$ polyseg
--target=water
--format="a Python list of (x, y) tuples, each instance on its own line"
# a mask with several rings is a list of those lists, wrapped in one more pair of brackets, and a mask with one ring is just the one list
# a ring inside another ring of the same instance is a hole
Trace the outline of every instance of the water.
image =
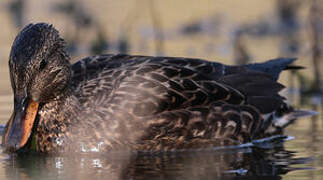
[(149, 154), (147, 153), (136, 153), (116, 152), (104, 154), (100, 153), (88, 153), (57, 155), (50, 155), (28, 154), (21, 156), (10, 154), (0, 153), (0, 179), (53, 179), (57, 180), (70, 179), (162, 179), (257, 179), (260, 177), (271, 179), (319, 179), (323, 178), (323, 133), (321, 133), (323, 128), (322, 114), (310, 118), (300, 119), (286, 130), (286, 134), (294, 136), (277, 136), (256, 141), (239, 146), (221, 147), (216, 147), (209, 149), (164, 153)]
[[(13, 101), (9, 77), (7, 61), (11, 44), (18, 30), (15, 26), (24, 23), (44, 21), (54, 24), (68, 42), (74, 60), (90, 54), (89, 48), (97, 32), (105, 32), (108, 43), (102, 43), (110, 48), (104, 52), (113, 53), (117, 52), (121, 45), (131, 54), (181, 56), (210, 59), (232, 64), (239, 55), (252, 61), (265, 60), (282, 56), (295, 57), (299, 58), (296, 64), (308, 67), (295, 76), (285, 73), (280, 77), (280, 81), (290, 87), (285, 93), (293, 105), (307, 109), (318, 111), (319, 115), (309, 118), (300, 119), (286, 129), (285, 134), (294, 138), (285, 142), (275, 141), (268, 143), (258, 142), (256, 146), (248, 143), (242, 147), (218, 148), (200, 151), (187, 151), (168, 154), (162, 153), (153, 155), (124, 153), (124, 152), (104, 154), (95, 153), (87, 154), (57, 155), (45, 156), (34, 154), (19, 156), (4, 154), (0, 147), (0, 179), (53, 179), (57, 180), (70, 179), (262, 179), (305, 179), (323, 180), (323, 120), (322, 99), (316, 97), (304, 102), (300, 90), (304, 81), (296, 81), (305, 77), (305, 87), (313, 78), (313, 67), (311, 63), (311, 37), (308, 28), (309, 1), (302, 1), (295, 19), (288, 19), (284, 22), (278, 19), (277, 0), (246, 0), (242, 1), (230, 0), (207, 0), (203, 1), (189, 0), (171, 0), (155, 1), (155, 12), (150, 11), (149, 4), (145, 0), (135, 1), (131, 0), (109, 1), (92, 0), (90, 4), (85, 0), (78, 0), (74, 2), (83, 2), (82, 16), (92, 15), (92, 19), (97, 26), (89, 27), (91, 21), (83, 21), (82, 27), (75, 27), (75, 19), (54, 11), (52, 7), (63, 1), (55, 1), (29, 0), (23, 13), (17, 8), (11, 8), (10, 12), (5, 7), (20, 7), (9, 3), (14, 1), (5, 0), (0, 2), (0, 19), (3, 24), (0, 35), (0, 124), (5, 124), (11, 114)], [(154, 35), (154, 29), (152, 25), (153, 14), (164, 34), (163, 38)], [(315, 93), (308, 93), (310, 97), (314, 97)], [(246, 33), (238, 36), (240, 31)]]
[[(250, 179), (260, 177), (260, 176), (272, 179), (280, 179), (283, 177), (299, 177), (299, 174), (308, 174), (319, 179), (321, 173), (319, 167), (312, 165), (317, 162), (319, 157), (302, 155), (302, 150), (296, 151), (286, 149), (284, 141), (287, 138), (277, 137), (274, 139), (268, 139), (262, 142), (258, 141), (256, 146), (251, 145), (250, 143), (239, 147), (209, 149), (209, 150), (176, 152), (170, 153), (150, 154), (118, 153), (118, 152), (107, 154), (91, 153), (60, 155), (54, 155), (50, 156), (46, 155), (32, 154), (21, 156), (1, 154), (0, 159), (0, 165), (1, 179), (241, 179)], [(267, 148), (259, 148), (259, 144), (266, 145)], [(290, 140), (289, 144), (293, 142), (292, 138), (286, 137)], [(323, 154), (320, 154), (321, 158)]]

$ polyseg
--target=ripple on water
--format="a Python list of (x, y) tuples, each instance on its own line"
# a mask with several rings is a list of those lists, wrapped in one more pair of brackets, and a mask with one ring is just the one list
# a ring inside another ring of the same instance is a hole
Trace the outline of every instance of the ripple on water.
[[(283, 141), (290, 139), (288, 136), (277, 136), (256, 141), (238, 146), (223, 147), (210, 149), (206, 151), (185, 151), (168, 153), (152, 154), (140, 154), (116, 152), (114, 153), (99, 153), (86, 151), (86, 153), (74, 153), (63, 155), (52, 155), (48, 156), (33, 154), (21, 156), (10, 156), (2, 152), (0, 155), (0, 177), (6, 177), (6, 179), (19, 179), (22, 177), (28, 177), (27, 179), (102, 179), (165, 179), (173, 178), (186, 179), (200, 179), (212, 177), (224, 177), (247, 176), (251, 177), (268, 176), (272, 178), (276, 178), (285, 174), (291, 171), (300, 170), (291, 166), (310, 162), (308, 158), (303, 158), (295, 157), (294, 152), (287, 151), (283, 147)], [(273, 144), (261, 146), (258, 144)]]

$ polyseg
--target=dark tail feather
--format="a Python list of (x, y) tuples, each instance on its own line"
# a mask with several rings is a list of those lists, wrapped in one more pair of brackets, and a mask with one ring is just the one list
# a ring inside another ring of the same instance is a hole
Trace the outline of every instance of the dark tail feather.
[(297, 59), (295, 58), (276, 58), (278, 59), (274, 59), (261, 63), (256, 63), (244, 65), (246, 67), (249, 69), (257, 71), (263, 72), (273, 77), (274, 80), (277, 80), (279, 77), (279, 73), (280, 75), (281, 71), (289, 69), (302, 69), (302, 67), (300, 66), (289, 65), (292, 63)]
[(305, 69), (305, 67), (296, 65), (288, 65), (288, 67), (287, 65), (285, 69), (282, 70), (296, 70)]

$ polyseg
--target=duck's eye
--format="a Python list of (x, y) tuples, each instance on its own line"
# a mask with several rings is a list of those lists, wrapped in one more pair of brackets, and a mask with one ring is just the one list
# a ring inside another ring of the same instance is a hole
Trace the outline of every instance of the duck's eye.
[(43, 70), (47, 64), (46, 60), (42, 60), (39, 67), (39, 70)]

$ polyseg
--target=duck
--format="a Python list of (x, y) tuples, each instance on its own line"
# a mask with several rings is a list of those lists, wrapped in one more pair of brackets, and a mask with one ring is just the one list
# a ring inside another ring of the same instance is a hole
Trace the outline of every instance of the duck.
[(7, 152), (18, 153), (30, 152), (49, 153), (72, 152), (103, 152), (122, 151), (126, 150), (152, 152), (207, 148), (216, 146), (237, 145), (259, 139), (283, 133), (284, 128), (293, 122), (297, 117), (305, 115), (307, 111), (297, 110), (287, 103), (285, 98), (278, 93), (285, 87), (277, 81), (280, 73), (284, 70), (293, 69), (294, 58), (279, 58), (260, 63), (249, 64), (236, 66), (201, 59), (176, 57), (160, 57), (118, 54), (97, 55), (84, 58), (72, 64), (69, 56), (65, 49), (66, 44), (53, 25), (45, 23), (34, 23), (26, 26), (19, 32), (13, 43), (9, 58), (10, 79), (14, 96), (14, 110), (6, 125), (2, 139), (2, 146)]

